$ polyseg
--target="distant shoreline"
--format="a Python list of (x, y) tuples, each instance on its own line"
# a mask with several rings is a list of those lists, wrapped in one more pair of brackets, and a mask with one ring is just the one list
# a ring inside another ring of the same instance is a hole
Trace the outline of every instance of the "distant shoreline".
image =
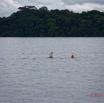
[(42, 7), (38, 9), (34, 6), (25, 6), (23, 7), (19, 7), (17, 12), (12, 14), (8, 17), (6, 17), (0, 18), (0, 37), (104, 37), (104, 12), (102, 12), (95, 10), (79, 13), (75, 13), (66, 9), (64, 10), (57, 10), (59, 9), (52, 10), (48, 10), (48, 8), (46, 7)]

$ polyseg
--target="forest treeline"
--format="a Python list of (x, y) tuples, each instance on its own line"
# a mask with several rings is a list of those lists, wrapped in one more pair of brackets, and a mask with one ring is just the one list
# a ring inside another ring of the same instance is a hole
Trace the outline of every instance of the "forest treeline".
[(25, 7), (21, 7), (17, 8), (20, 9), (16, 12), (7, 17), (0, 17), (0, 37), (104, 37), (104, 12), (102, 12), (95, 10), (79, 13), (75, 13), (66, 9), (64, 10), (57, 10), (59, 9), (52, 10), (48, 10), (48, 8), (46, 7), (42, 7), (38, 9), (34, 6), (23, 6)]

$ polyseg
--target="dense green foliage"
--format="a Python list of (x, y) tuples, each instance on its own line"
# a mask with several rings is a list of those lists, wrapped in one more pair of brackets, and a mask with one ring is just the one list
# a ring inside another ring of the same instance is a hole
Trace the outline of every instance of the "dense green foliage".
[(3, 37), (104, 37), (104, 12), (101, 12), (94, 10), (86, 12), (79, 13), (75, 13), (71, 11), (67, 10), (57, 10), (59, 9), (52, 10), (48, 10), (48, 8), (46, 7), (42, 7), (38, 9), (34, 6), (24, 6), (26, 7), (21, 7), (17, 8), (20, 10), (7, 17), (0, 18), (0, 36)]

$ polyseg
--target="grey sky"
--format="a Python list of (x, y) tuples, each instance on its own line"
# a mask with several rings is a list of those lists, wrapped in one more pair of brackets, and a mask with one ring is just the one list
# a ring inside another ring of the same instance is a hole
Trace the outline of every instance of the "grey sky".
[(85, 11), (92, 10), (96, 9), (94, 10), (104, 11), (104, 0), (0, 0), (0, 17), (7, 16), (16, 11), (17, 11), (17, 8), (21, 6), (29, 5), (33, 5), (37, 7), (38, 8), (42, 6), (46, 6), (50, 9), (57, 9), (55, 8), (60, 9), (67, 9), (71, 10), (75, 12), (80, 12)]
[(70, 5), (71, 4), (80, 4), (87, 3), (91, 3), (104, 4), (104, 0), (60, 0), (64, 2), (65, 2), (65, 3)]

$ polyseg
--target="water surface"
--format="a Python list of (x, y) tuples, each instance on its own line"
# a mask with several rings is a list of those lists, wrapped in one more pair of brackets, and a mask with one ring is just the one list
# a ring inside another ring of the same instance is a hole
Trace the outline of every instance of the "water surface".
[[(104, 38), (0, 38), (0, 103), (104, 103)], [(49, 60), (48, 55), (52, 50), (54, 53), (54, 58)], [(72, 52), (76, 54), (75, 59), (71, 59), (70, 57), (72, 53)], [(102, 94), (102, 96), (94, 96), (95, 93)]]

